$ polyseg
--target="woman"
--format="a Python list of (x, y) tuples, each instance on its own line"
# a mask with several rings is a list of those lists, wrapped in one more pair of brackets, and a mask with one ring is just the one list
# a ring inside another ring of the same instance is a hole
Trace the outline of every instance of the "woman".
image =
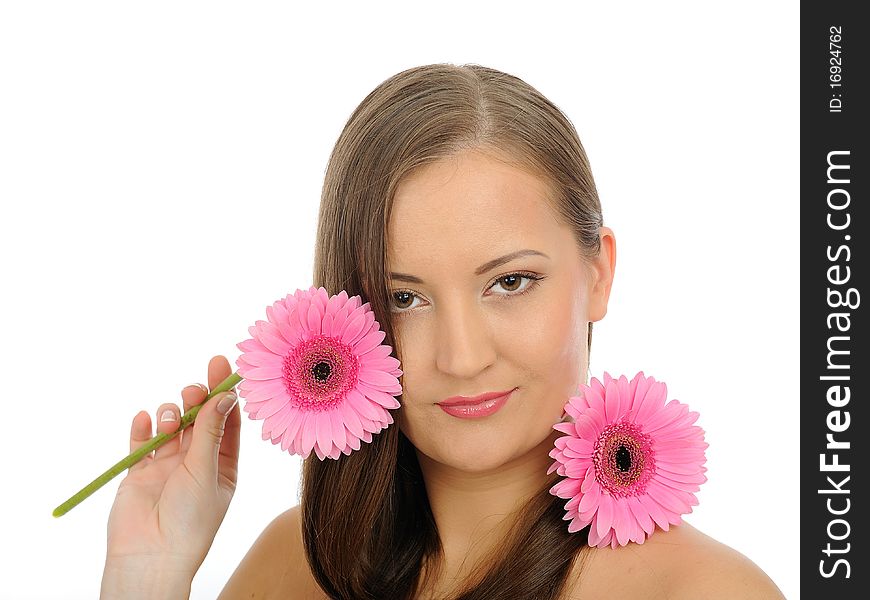
[[(654, 533), (645, 543), (598, 550), (587, 546), (588, 528), (569, 534), (562, 500), (548, 492), (561, 476), (547, 473), (565, 402), (587, 382), (593, 323), (605, 317), (615, 269), (615, 236), (604, 222), (589, 163), (572, 124), (554, 105), (522, 80), (490, 68), (439, 64), (410, 69), (389, 78), (368, 95), (350, 117), (330, 157), (322, 194), (313, 285), (366, 298), (401, 363), (403, 392), (395, 423), (358, 450), (335, 461), (309, 457), (304, 464), (301, 505), (274, 520), (244, 559), (220, 597), (325, 597), (350, 599), (459, 598), (467, 600), (599, 598), (782, 598), (778, 588), (751, 561), (686, 524)], [(200, 411), (195, 428), (157, 451), (156, 461), (138, 463), (122, 484), (109, 523), (109, 549), (103, 583), (104, 598), (150, 568), (170, 568), (157, 594), (184, 598), (226, 512), (236, 480), (240, 412), (234, 408), (224, 424), (216, 396)], [(509, 392), (503, 406), (493, 414), (460, 415), (444, 401), (489, 392)], [(140, 413), (133, 421), (132, 449), (151, 436), (150, 418)], [(208, 367), (211, 387), (231, 373), (227, 360), (218, 356)], [(201, 401), (206, 392), (193, 387), (184, 389), (184, 410)], [(134, 500), (145, 503), (153, 525), (135, 512)], [(160, 423), (157, 431), (174, 431), (177, 423)], [(160, 406), (177, 415), (178, 406)]]

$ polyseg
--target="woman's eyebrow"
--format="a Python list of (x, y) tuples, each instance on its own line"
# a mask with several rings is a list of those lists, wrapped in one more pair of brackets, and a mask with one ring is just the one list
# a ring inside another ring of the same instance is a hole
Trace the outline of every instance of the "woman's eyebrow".
[[(491, 260), (479, 266), (475, 271), (475, 275), (482, 275), (495, 268), (512, 260), (523, 256), (534, 255), (542, 256), (549, 259), (550, 257), (545, 253), (532, 249), (522, 249)], [(390, 276), (393, 280), (421, 284), (426, 283), (421, 279), (412, 275), (401, 273), (391, 272)]]

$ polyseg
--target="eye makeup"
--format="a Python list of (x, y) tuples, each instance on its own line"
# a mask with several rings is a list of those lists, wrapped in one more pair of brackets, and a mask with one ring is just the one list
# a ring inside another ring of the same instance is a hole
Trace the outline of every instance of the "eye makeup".
[[(528, 271), (517, 271), (498, 276), (487, 288), (489, 290), (503, 280), (512, 277), (531, 280), (522, 290), (508, 290), (507, 293), (497, 294), (504, 300), (525, 294), (537, 287), (539, 281), (545, 279), (545, 277)], [(409, 312), (415, 306), (403, 307), (395, 307), (395, 296), (399, 294), (406, 294), (413, 298), (418, 297), (417, 294), (409, 290), (400, 289), (390, 293), (393, 300), (392, 307), (393, 314), (403, 314)]]

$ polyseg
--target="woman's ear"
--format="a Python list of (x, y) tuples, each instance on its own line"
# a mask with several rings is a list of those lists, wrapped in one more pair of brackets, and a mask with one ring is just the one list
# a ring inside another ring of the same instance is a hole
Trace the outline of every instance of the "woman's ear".
[(615, 271), (616, 255), (616, 248), (615, 235), (609, 227), (601, 226), (599, 231), (600, 243), (600, 252), (591, 262), (593, 277), (589, 298), (589, 320), (593, 322), (601, 320), (606, 315), (608, 302)]

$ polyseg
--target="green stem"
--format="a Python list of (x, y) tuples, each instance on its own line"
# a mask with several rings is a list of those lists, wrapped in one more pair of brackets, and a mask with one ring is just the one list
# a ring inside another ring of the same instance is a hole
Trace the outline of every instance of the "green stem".
[(172, 439), (194, 421), (201, 407), (211, 398), (218, 394), (230, 390), (243, 379), (237, 372), (232, 374), (210, 391), (201, 403), (192, 407), (182, 416), (180, 425), (177, 430), (169, 434), (161, 433), (153, 437), (141, 447), (114, 465), (59, 506), (52, 513), (54, 517), (59, 517), (65, 514), (116, 476), (138, 462), (153, 451)]

